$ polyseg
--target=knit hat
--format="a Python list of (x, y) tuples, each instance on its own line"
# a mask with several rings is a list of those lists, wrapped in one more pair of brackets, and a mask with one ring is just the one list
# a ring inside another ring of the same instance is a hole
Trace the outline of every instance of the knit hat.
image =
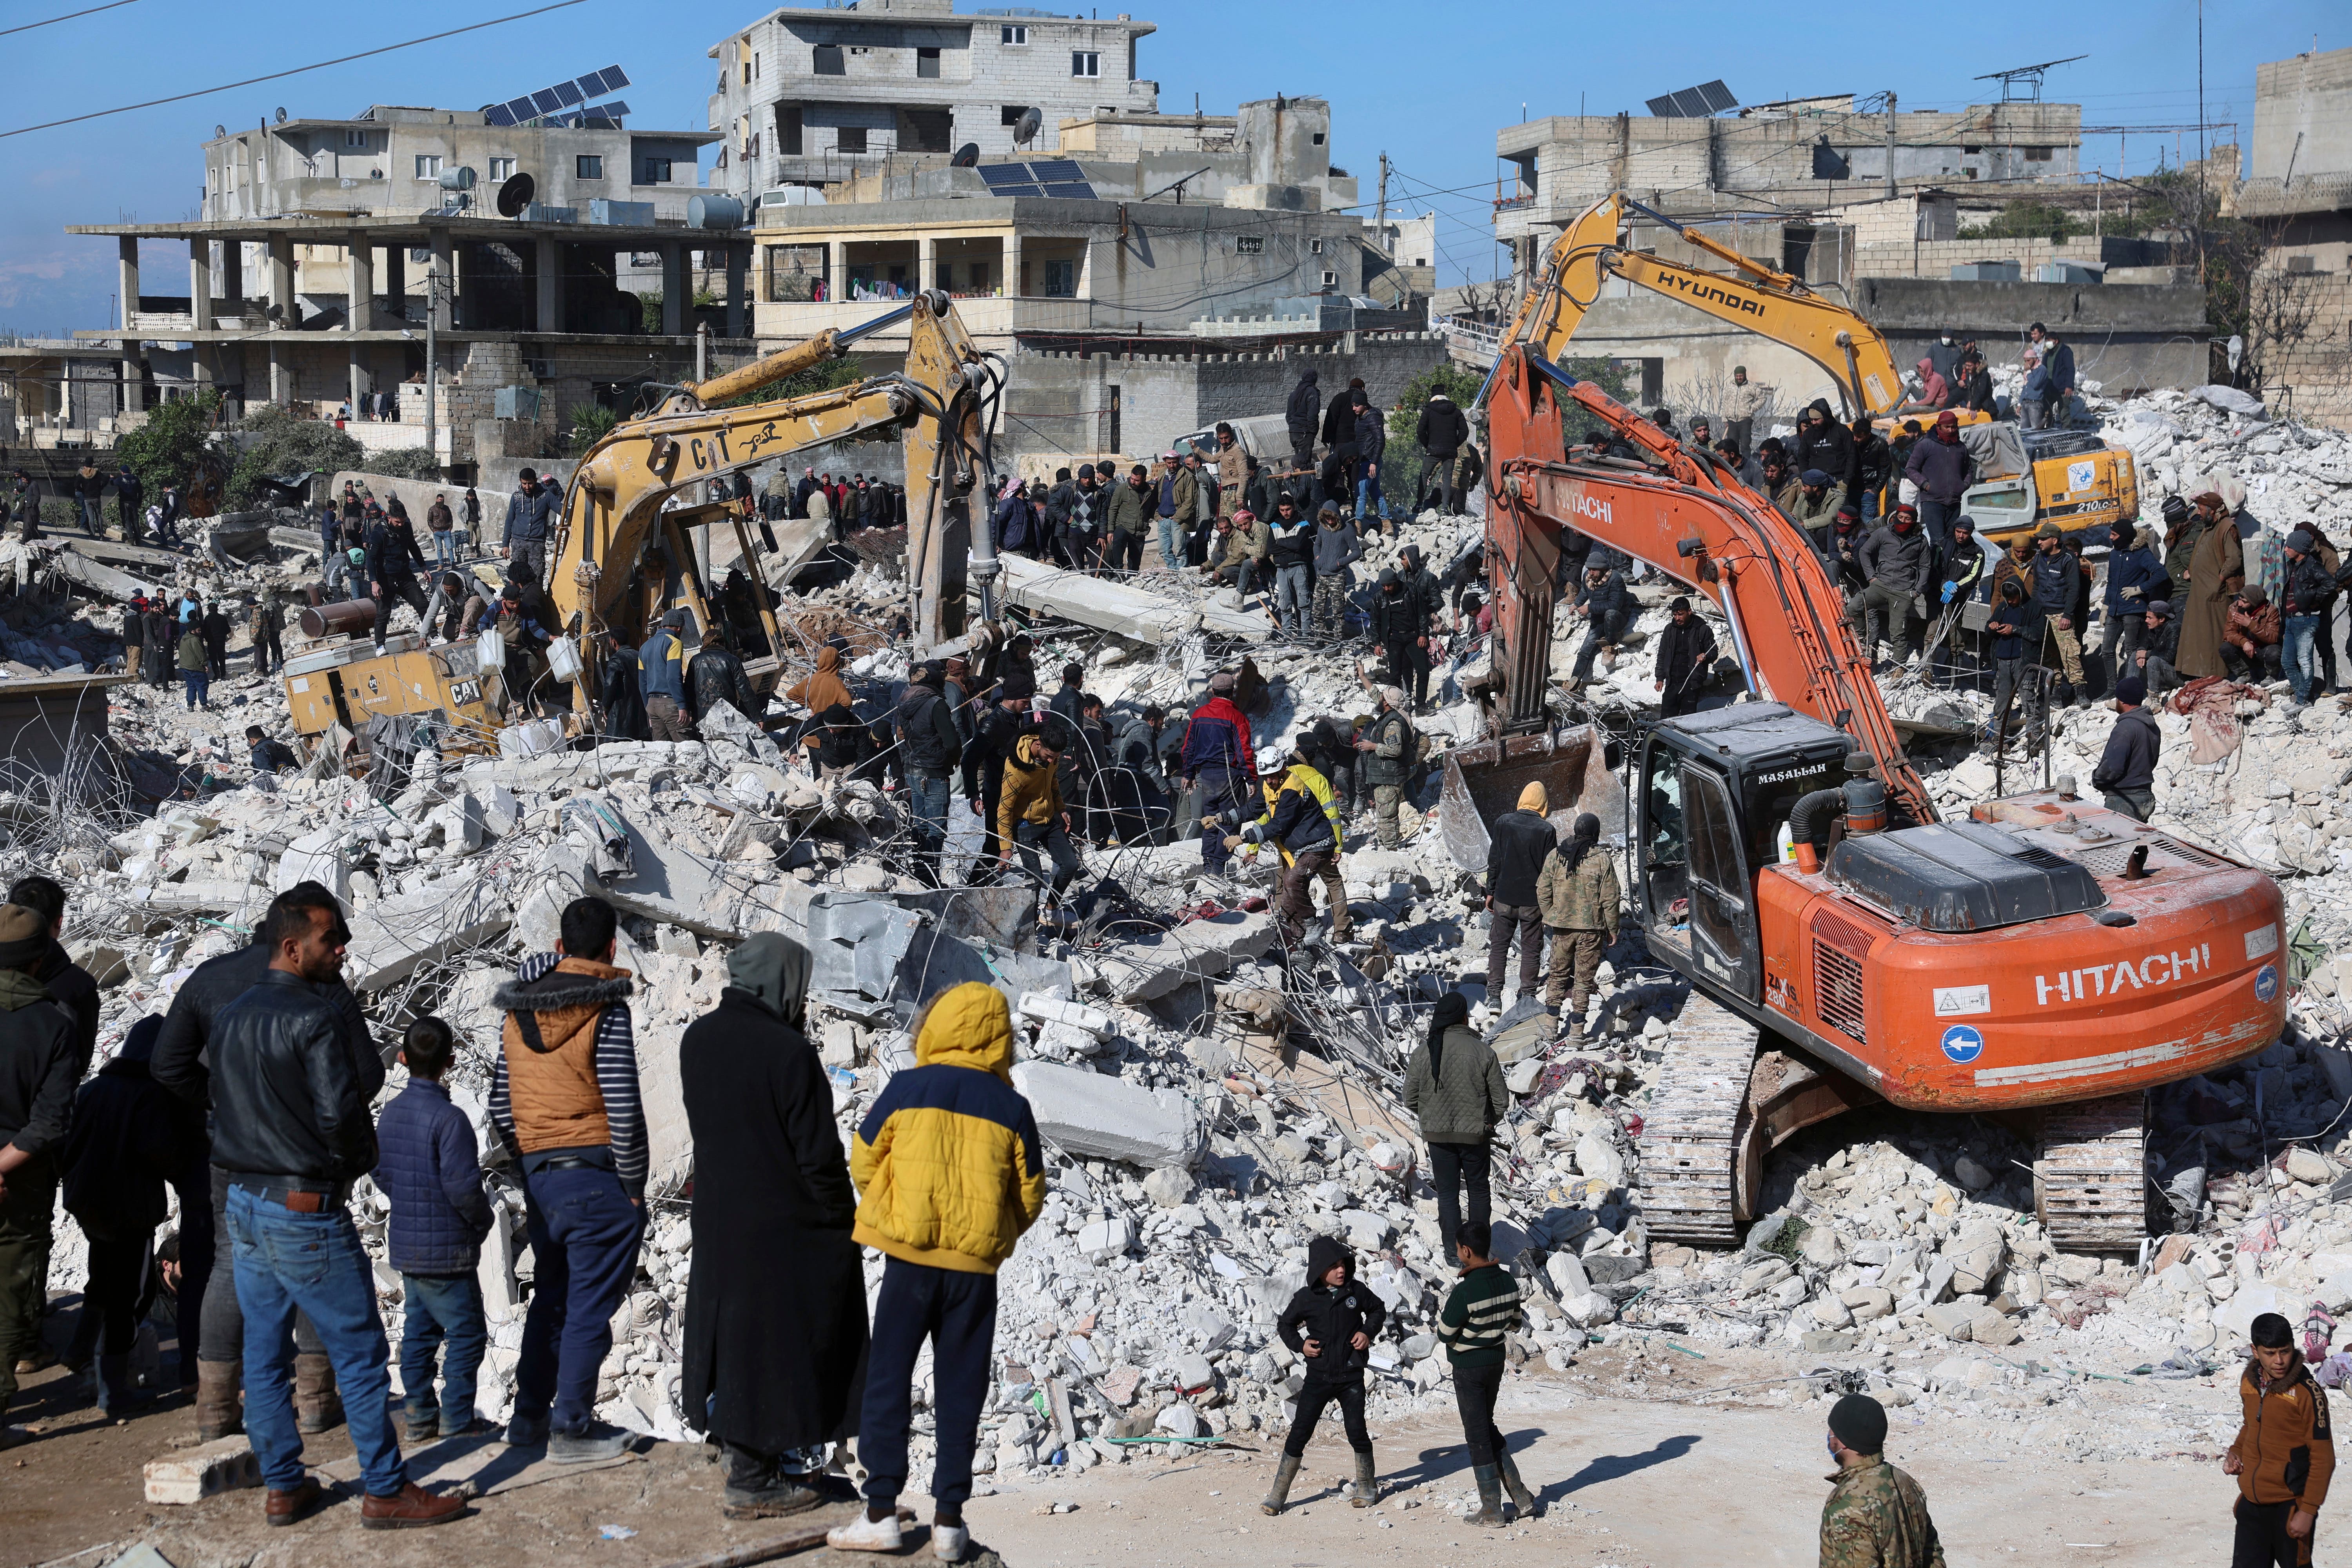
[(1865, 1394), (1849, 1394), (1840, 1399), (1827, 1418), (1830, 1430), (1845, 1447), (1866, 1456), (1882, 1453), (1888, 1426), (1886, 1412), (1881, 1403)]
[(2186, 518), (2189, 510), (2189, 503), (2178, 494), (2165, 496), (2161, 505), (2161, 512), (2167, 522), (2177, 523)]
[(2159, 599), (2147, 602), (2145, 607), (2145, 613), (2157, 616), (2161, 619), (2168, 619), (2174, 613), (2172, 604), (2168, 600)]
[(1547, 787), (1539, 781), (1530, 781), (1521, 789), (1517, 801), (1517, 809), (1531, 812), (1539, 816), (1549, 815)]
[(1807, 487), (1825, 487), (1829, 481), (1829, 476), (1819, 468), (1806, 468), (1801, 475), (1801, 482)]
[(37, 960), (47, 950), (51, 939), (47, 920), (36, 909), (14, 903), (0, 907), (0, 969), (21, 969)]
[(1965, 532), (1973, 533), (1977, 525), (1971, 516), (1963, 514), (1955, 519), (1951, 526), (1954, 532)]
[(1212, 676), (1209, 684), (1210, 691), (1218, 694), (1229, 694), (1236, 688), (1236, 677), (1233, 671), (1220, 671)]
[(2300, 554), (2308, 555), (2313, 552), (2315, 546), (2314, 537), (2308, 530), (2299, 528), (2289, 533), (2285, 546)]
[(2146, 681), (2139, 674), (2128, 674), (2117, 679), (2115, 689), (2115, 700), (2126, 706), (2138, 706), (2146, 698)]

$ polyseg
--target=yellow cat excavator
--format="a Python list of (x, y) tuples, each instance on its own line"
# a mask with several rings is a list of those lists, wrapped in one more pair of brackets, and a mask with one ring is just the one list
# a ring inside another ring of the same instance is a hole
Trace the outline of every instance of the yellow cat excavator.
[[(746, 519), (713, 481), (805, 449), (903, 426), (913, 644), (931, 649), (963, 635), (967, 584), (979, 585), (983, 620), (992, 619), (992, 583), (999, 571), (988, 529), (971, 530), (967, 498), (989, 488), (991, 419), (1003, 377), (997, 363), (974, 346), (943, 292), (930, 291), (851, 330), (835, 330), (697, 385), (678, 386), (649, 415), (620, 422), (587, 451), (566, 488), (550, 547), (542, 626), (556, 638), (541, 674), (484, 669), (474, 640), (429, 647), (425, 632), (390, 638), (381, 654), (367, 641), (330, 646), (289, 659), (284, 679), (297, 732), (310, 742), (338, 725), (356, 734), (377, 714), (436, 716), (458, 750), (495, 748), (496, 731), (541, 679), (575, 682), (592, 702), (598, 698), (596, 646), (606, 632), (632, 647), (671, 608), (688, 609), (698, 629), (725, 624), (769, 651), (745, 662), (756, 690), (772, 690), (781, 675), (782, 637), (766, 596), (715, 594), (688, 530), (731, 521), (742, 561), (759, 560)], [(750, 404), (733, 402), (845, 353), (856, 341), (904, 322), (910, 332), (905, 369), (812, 395)], [(373, 605), (358, 601), (305, 613), (313, 637), (373, 623)]]
[[(1807, 285), (1621, 193), (1597, 202), (1566, 227), (1549, 249), (1544, 271), (1527, 292), (1503, 341), (1534, 343), (1557, 361), (1609, 278), (1617, 278), (1792, 349), (1819, 368), (1838, 389), (1848, 419), (1865, 414), (1887, 435), (1910, 417), (1932, 425), (1937, 411), (1907, 400), (1905, 380), (1882, 333), (1860, 313)], [(1978, 519), (1979, 538), (2001, 542), (2048, 520), (2069, 531), (2103, 526), (2139, 513), (2136, 468), (2131, 454), (2088, 434), (2063, 430), (2021, 432), (1983, 414), (1956, 411), (1979, 463), (1979, 482), (1963, 506)], [(1728, 275), (1626, 247), (1619, 238), (1632, 215), (1665, 226), (1686, 244), (1734, 269)]]

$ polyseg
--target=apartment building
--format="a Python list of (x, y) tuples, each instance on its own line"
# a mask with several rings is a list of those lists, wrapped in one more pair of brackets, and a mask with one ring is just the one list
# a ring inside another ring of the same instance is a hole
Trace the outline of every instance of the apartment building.
[[(958, 148), (974, 143), (984, 157), (1059, 152), (1061, 122), (1102, 111), (1151, 113), (1158, 109), (1158, 83), (1138, 78), (1137, 45), (1157, 26), (1123, 14), (1099, 19), (1015, 6), (956, 13), (951, 0), (861, 0), (855, 7), (778, 9), (709, 48), (717, 81), (709, 101), (709, 124), (724, 141), (710, 184), (751, 202), (767, 191), (792, 186), (827, 186), (858, 176), (946, 161)], [(1025, 115), (1034, 115), (1035, 134), (1024, 145), (1014, 140)]]

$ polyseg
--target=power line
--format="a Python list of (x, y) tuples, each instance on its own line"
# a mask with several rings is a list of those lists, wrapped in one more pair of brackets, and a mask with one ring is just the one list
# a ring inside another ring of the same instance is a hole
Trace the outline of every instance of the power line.
[(0, 29), (0, 37), (27, 31), (129, 5), (135, 0), (110, 0), (109, 4), (99, 5), (39, 21)]
[[(304, 66), (208, 88), (0, 132), (1, 139), (205, 96), (221, 91), (293, 76), (490, 27), (582, 4), (585, 0), (557, 0), (552, 4), (505, 16)], [(130, 0), (117, 0), (117, 4), (127, 4)]]

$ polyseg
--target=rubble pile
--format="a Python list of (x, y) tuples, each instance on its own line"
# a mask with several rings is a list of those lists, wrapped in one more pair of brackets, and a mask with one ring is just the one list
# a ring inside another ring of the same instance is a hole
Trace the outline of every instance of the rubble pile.
[[(684, 1026), (716, 1002), (730, 944), (758, 930), (793, 934), (815, 957), (809, 1031), (826, 1065), (845, 1139), (890, 1074), (913, 1061), (907, 1023), (923, 999), (965, 978), (998, 984), (1021, 1025), (1016, 1077), (1048, 1144), (1045, 1214), (1008, 1262), (981, 1467), (1002, 1478), (1099, 1466), (1281, 1426), (1302, 1370), (1272, 1330), (1318, 1234), (1344, 1237), (1392, 1315), (1371, 1356), (1375, 1412), (1451, 1407), (1433, 1318), (1451, 1279), (1413, 1127), (1395, 1096), (1430, 1003), (1455, 984), (1482, 995), (1487, 915), (1431, 823), (1434, 781), (1406, 808), (1402, 848), (1352, 842), (1343, 865), (1356, 939), (1286, 950), (1265, 906), (1274, 868), (1243, 859), (1213, 879), (1194, 844), (1087, 848), (1095, 900), (1073, 931), (1041, 937), (1026, 889), (940, 894), (914, 882), (895, 792), (861, 780), (823, 782), (751, 726), (690, 743), (623, 742), (525, 756), (420, 755), (381, 797), (345, 777), (248, 778), (233, 739), (248, 721), (284, 735), (277, 683), (239, 676), (215, 688), (223, 712), (188, 715), (172, 692), (118, 691), (116, 732), (174, 766), (183, 797), (152, 809), (126, 789), (5, 797), (6, 866), (69, 875), (71, 947), (107, 984), (102, 1054), (204, 959), (240, 942), (274, 890), (315, 877), (348, 898), (354, 932), (346, 970), (385, 1043), (417, 1012), (448, 1018), (464, 1042), (452, 1095), (477, 1122), (501, 1215), (481, 1267), (495, 1332), (480, 1398), (485, 1415), (506, 1410), (531, 1270), (521, 1203), (484, 1111), (499, 1021), (490, 994), (522, 955), (551, 947), (562, 903), (593, 890), (619, 908), (654, 1152), (647, 1243), (601, 1388), (606, 1418), (676, 1438), (700, 1425), (678, 1405), (680, 1320), (694, 1244), (684, 1192), (694, 1171), (675, 1057)], [(1511, 1353), (1531, 1375), (1565, 1376), (1594, 1347), (1755, 1357), (1758, 1388), (1782, 1398), (1868, 1385), (1894, 1402), (2027, 1409), (2088, 1375), (2186, 1376), (2228, 1354), (2254, 1310), (2352, 1310), (2352, 1057), (2339, 1048), (2352, 858), (2333, 799), (2352, 772), (2352, 722), (2331, 700), (2296, 713), (2275, 691), (2242, 694), (2239, 744), (2218, 762), (2191, 762), (2185, 716), (2167, 715), (2159, 824), (2282, 876), (2302, 984), (2289, 1036), (2242, 1068), (2157, 1096), (2156, 1171), (2185, 1227), (2137, 1258), (2061, 1255), (2034, 1217), (2031, 1145), (1985, 1123), (1870, 1110), (1807, 1131), (1770, 1157), (1765, 1216), (1733, 1253), (1654, 1241), (1643, 1221), (1642, 1117), (1687, 990), (1629, 928), (1610, 951), (1582, 1044), (1558, 1047), (1481, 1003), (1472, 1020), (1496, 1036), (1516, 1107), (1498, 1138), (1494, 1208), (1500, 1250), (1525, 1287), (1528, 1320)], [(1315, 717), (1370, 711), (1351, 649), (1232, 641), (1197, 615), (1158, 641), (1041, 617), (1036, 669), (1075, 662), (1114, 712), (1186, 708), (1244, 653), (1265, 683), (1252, 723), (1273, 744)], [(2344, 439), (2163, 394), (2098, 409), (2108, 431), (2142, 452), (2147, 516), (2180, 478), (2229, 466), (2269, 529), (2343, 510), (2352, 473)], [(1960, 807), (1992, 793), (1993, 763), (1968, 748), (1985, 700), (1896, 673), (1886, 683), (1940, 805)], [(811, 638), (886, 626), (900, 588), (868, 562), (808, 600)], [(1649, 576), (1644, 620), (1582, 700), (1607, 725), (1653, 698), (1643, 649), (1672, 590)], [(1458, 640), (1419, 727), (1441, 747), (1477, 731), (1461, 688), (1478, 650)], [(2057, 716), (2047, 767), (2087, 782), (2113, 714), (2089, 708)], [(854, 641), (853, 689), (880, 705), (908, 672), (904, 644), (883, 634)], [(1377, 548), (1416, 542), (1440, 572), (1479, 537), (1478, 519), (1423, 514)], [(1147, 574), (1135, 585), (1181, 605), (1255, 614), (1191, 574)], [(979, 824), (954, 803), (949, 879), (970, 868)], [(354, 1205), (380, 1258), (385, 1201), (364, 1184)], [(387, 1324), (397, 1333), (398, 1276), (377, 1265)], [(2039, 784), (2042, 761), (2014, 757), (2007, 787)], [(1560, 636), (1555, 668), (1571, 661), (1580, 627)]]

